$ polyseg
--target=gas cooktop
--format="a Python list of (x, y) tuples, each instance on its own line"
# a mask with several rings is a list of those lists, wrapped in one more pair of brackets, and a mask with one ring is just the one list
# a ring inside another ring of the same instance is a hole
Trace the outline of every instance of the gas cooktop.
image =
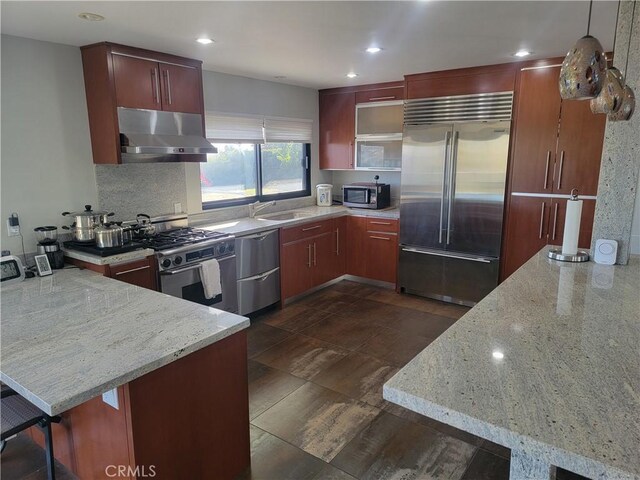
[(199, 244), (204, 242), (209, 243), (215, 240), (223, 240), (233, 238), (233, 236), (228, 234), (200, 229), (186, 227), (165, 231), (149, 236), (135, 237), (135, 240), (143, 243), (145, 247), (160, 251), (191, 245)]

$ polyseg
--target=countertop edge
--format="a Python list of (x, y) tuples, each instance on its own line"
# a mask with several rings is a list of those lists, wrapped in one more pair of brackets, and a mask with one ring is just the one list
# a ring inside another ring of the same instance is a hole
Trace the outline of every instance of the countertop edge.
[(595, 469), (596, 476), (605, 475), (612, 475), (618, 480), (638, 480), (640, 477), (634, 474), (622, 471), (617, 468), (583, 456), (579, 454), (545, 444), (527, 436), (516, 433), (434, 403), (430, 401), (402, 391), (388, 385), (393, 379), (395, 375), (383, 385), (383, 399), (425, 416), (511, 449), (526, 448), (528, 453), (532, 453), (536, 456), (551, 464), (579, 474), (593, 474)]
[(0, 371), (0, 379), (12, 389), (46, 413), (51, 416), (57, 415), (69, 410), (108, 391), (130, 382), (146, 374), (163, 367), (189, 354), (214, 344), (221, 340), (250, 327), (250, 320), (245, 317), (243, 321), (237, 324), (189, 346), (175, 351), (160, 358), (146, 365), (141, 366), (108, 382), (76, 395), (61, 403), (49, 405), (36, 395), (27, 390), (4, 373)]
[(65, 256), (78, 260), (101, 266), (108, 265), (112, 265), (117, 263), (132, 262), (137, 260), (141, 260), (147, 257), (155, 254), (154, 250), (146, 248), (109, 256), (103, 257), (63, 247), (61, 250), (63, 251)]

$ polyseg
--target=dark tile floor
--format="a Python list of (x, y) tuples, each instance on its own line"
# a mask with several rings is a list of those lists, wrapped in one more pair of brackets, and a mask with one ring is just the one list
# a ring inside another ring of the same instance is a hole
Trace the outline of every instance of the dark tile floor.
[[(466, 312), (466, 308), (406, 295), (344, 280), (279, 310), (272, 310), (253, 319), (248, 334), (251, 455), (252, 465), (238, 480), (401, 479), (438, 479), (489, 480), (508, 479), (510, 450), (386, 402), (382, 397), (382, 384)], [(2, 455), (2, 479), (46, 479), (43, 451), (28, 439), (20, 437), (11, 441)], [(561, 471), (557, 477), (562, 480), (577, 480), (583, 477)], [(60, 468), (59, 478), (66, 480), (74, 477)]]

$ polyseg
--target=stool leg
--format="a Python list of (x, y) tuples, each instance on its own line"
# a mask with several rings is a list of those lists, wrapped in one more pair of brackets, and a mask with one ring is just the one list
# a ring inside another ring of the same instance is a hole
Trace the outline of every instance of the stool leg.
[(49, 480), (55, 480), (55, 461), (53, 449), (53, 445), (51, 423), (47, 421), (44, 429), (46, 458), (48, 477)]

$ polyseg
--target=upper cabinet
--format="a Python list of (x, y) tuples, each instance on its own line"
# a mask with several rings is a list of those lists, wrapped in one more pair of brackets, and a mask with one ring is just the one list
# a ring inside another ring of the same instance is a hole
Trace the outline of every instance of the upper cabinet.
[[(89, 45), (81, 48), (94, 164), (118, 164), (122, 162), (119, 135), (117, 107), (199, 114), (202, 116), (202, 127), (204, 132), (204, 109), (201, 62), (197, 60), (105, 42), (97, 44)], [(202, 161), (202, 155), (194, 155), (184, 158), (185, 161)]]
[(355, 92), (347, 92), (346, 93), (320, 94), (319, 101), (319, 122), (320, 142), (319, 146), (320, 164), (320, 169), (354, 169), (354, 163), (355, 113)]
[(515, 132), (513, 146), (511, 185), (511, 192), (520, 192), (550, 194), (569, 194), (573, 188), (577, 188), (580, 195), (596, 195), (606, 116), (591, 114), (589, 101), (562, 101), (558, 91), (559, 66), (524, 68), (520, 73), (515, 120)]
[[(404, 87), (402, 81), (389, 83), (323, 90), (319, 95), (320, 169), (354, 169), (358, 168), (380, 170), (397, 169), (401, 150), (402, 116), (402, 101), (404, 97)], [(396, 134), (395, 143), (388, 143), (390, 133)]]

